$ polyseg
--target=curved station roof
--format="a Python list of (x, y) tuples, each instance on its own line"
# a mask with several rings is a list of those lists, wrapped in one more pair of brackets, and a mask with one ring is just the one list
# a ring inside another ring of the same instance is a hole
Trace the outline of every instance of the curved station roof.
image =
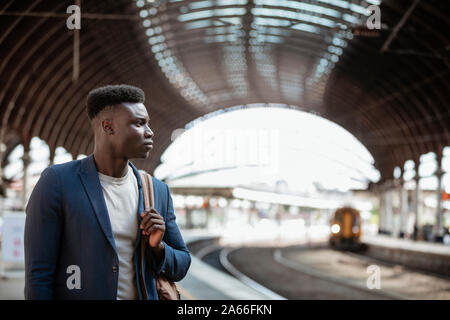
[[(344, 127), (363, 143), (375, 158), (375, 165), (386, 179), (392, 176), (393, 168), (409, 159), (417, 159), (421, 154), (432, 151), (437, 153), (450, 143), (450, 125), (449, 2), (440, 0), (392, 0), (376, 1), (316, 0), (302, 1), (280, 0), (221, 0), (177, 1), (173, 0), (135, 1), (129, 0), (81, 1), (81, 30), (75, 31), (67, 29), (66, 21), (70, 14), (65, 12), (74, 1), (39, 0), (35, 1), (3, 1), (0, 5), (0, 115), (3, 139), (8, 152), (21, 142), (27, 148), (32, 137), (37, 136), (46, 141), (52, 153), (60, 145), (75, 156), (93, 151), (93, 135), (85, 110), (86, 95), (92, 88), (106, 84), (128, 83), (143, 88), (146, 94), (152, 129), (155, 133), (155, 148), (150, 159), (136, 163), (151, 172), (159, 163), (159, 158), (171, 141), (172, 132), (201, 116), (219, 109), (255, 103), (275, 103), (297, 108), (320, 115)], [(379, 27), (375, 18), (378, 7), (381, 13)]]

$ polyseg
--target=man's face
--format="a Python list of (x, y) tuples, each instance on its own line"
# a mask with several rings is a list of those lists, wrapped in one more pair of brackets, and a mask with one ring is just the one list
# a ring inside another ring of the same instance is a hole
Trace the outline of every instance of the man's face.
[(112, 145), (113, 145), (116, 156), (121, 156), (128, 159), (137, 158), (147, 158), (151, 149), (153, 148), (153, 133), (149, 126), (149, 116), (143, 103), (123, 103), (114, 111), (113, 122), (114, 134), (109, 136)]

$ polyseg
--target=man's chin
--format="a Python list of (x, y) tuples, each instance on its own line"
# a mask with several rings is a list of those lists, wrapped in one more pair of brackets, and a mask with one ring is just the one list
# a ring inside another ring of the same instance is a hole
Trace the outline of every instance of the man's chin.
[(134, 154), (132, 158), (131, 156), (130, 159), (145, 159), (149, 157), (150, 153), (151, 150), (147, 150), (149, 151), (146, 151)]
[(150, 151), (146, 151), (141, 157), (141, 159), (145, 159), (149, 157), (150, 153)]

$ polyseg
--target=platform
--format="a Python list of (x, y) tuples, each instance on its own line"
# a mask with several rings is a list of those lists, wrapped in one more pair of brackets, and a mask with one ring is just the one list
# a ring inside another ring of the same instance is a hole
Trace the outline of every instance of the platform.
[[(270, 300), (274, 299), (249, 287), (230, 275), (220, 271), (202, 261), (191, 254), (192, 260), (191, 265), (186, 277), (177, 284), (183, 300)], [(181, 230), (184, 241), (188, 243), (202, 239), (212, 238), (216, 236), (205, 231), (197, 230)]]
[[(271, 298), (247, 286), (238, 280), (231, 276), (215, 269), (192, 255), (192, 260), (190, 268), (185, 278), (177, 284), (183, 300), (270, 300)], [(7, 277), (0, 279), (0, 300), (20, 300), (24, 299), (23, 291), (24, 285), (23, 271), (18, 274), (9, 272)], [(186, 243), (197, 240), (210, 238), (215, 236), (207, 232), (193, 230), (185, 231), (181, 231)]]
[(378, 259), (418, 269), (426, 272), (430, 272), (446, 276), (450, 276), (450, 246), (442, 244), (419, 241), (415, 241), (408, 239), (401, 239), (383, 235), (367, 236), (362, 237), (362, 242), (367, 245), (367, 255)]

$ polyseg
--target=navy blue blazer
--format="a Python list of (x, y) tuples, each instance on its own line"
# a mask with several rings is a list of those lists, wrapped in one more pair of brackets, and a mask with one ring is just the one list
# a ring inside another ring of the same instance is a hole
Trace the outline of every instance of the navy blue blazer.
[[(107, 209), (93, 156), (93, 154), (83, 159), (50, 166), (44, 170), (30, 197), (26, 209), (26, 218), (24, 239), (25, 259), (25, 299), (117, 299), (119, 260)], [(167, 185), (156, 178), (152, 178), (154, 189), (154, 207), (162, 216), (165, 222), (166, 230), (163, 239), (165, 250), (164, 260), (159, 265), (145, 253), (143, 267), (145, 283), (149, 300), (157, 300), (156, 283), (151, 269), (173, 281), (179, 281), (186, 275), (191, 263), (191, 256), (177, 226), (170, 191)], [(141, 257), (140, 250), (141, 232), (137, 231), (134, 257), (136, 276), (141, 270)], [(129, 161), (138, 182), (139, 198), (138, 221), (141, 222), (140, 214), (144, 209), (142, 184), (139, 173), (133, 164)], [(75, 270), (79, 270), (79, 286), (73, 286)], [(140, 300), (144, 295), (138, 279), (136, 283)]]

